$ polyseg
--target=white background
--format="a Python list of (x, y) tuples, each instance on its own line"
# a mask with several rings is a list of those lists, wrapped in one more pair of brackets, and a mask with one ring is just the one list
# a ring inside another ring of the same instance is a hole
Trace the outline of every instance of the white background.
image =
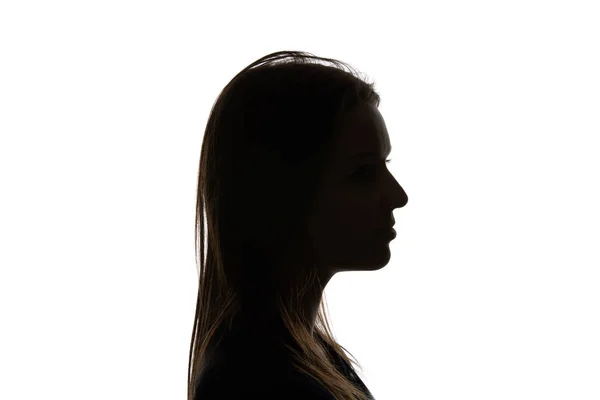
[(299, 50), (348, 62), (374, 80), (393, 145), (390, 168), (410, 198), (407, 206), (394, 212), (398, 237), (391, 243), (392, 261), (381, 271), (337, 274), (325, 290), (336, 337), (365, 367), (360, 375), (378, 400), (481, 399), (600, 399), (599, 147), (600, 129), (600, 12), (596, 1), (374, 1), (370, 2), (308, 1), (301, 4), (277, 1), (13, 1), (0, 4), (0, 399), (184, 399), (187, 392), (187, 365), (197, 287), (193, 231), (200, 146), (210, 108), (223, 87), (246, 65), (276, 50)]

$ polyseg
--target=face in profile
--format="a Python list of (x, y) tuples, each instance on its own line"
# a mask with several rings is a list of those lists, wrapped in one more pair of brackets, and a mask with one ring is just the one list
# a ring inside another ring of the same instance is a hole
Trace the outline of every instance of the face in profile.
[(391, 144), (384, 120), (378, 109), (374, 105), (366, 104), (357, 108), (344, 119), (341, 126), (334, 139), (333, 151), (327, 163), (318, 192), (315, 208), (308, 219), (311, 238), (319, 262), (327, 271), (330, 276), (341, 271), (376, 270), (385, 266), (390, 260), (389, 242), (394, 238), (389, 236), (389, 229), (395, 222), (392, 211), (407, 204), (408, 196), (387, 168), (386, 158), (391, 150)]

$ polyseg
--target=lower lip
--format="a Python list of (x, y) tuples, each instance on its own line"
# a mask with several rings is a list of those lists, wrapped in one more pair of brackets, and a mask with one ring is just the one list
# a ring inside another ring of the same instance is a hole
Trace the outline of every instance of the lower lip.
[(393, 229), (389, 229), (391, 230), (383, 231), (381, 234), (387, 238), (392, 239), (394, 239), (396, 236), (396, 231)]

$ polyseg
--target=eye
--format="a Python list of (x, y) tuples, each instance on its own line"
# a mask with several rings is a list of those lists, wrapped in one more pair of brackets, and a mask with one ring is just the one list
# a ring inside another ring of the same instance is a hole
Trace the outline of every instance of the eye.
[[(368, 164), (359, 168), (354, 175), (359, 177), (360, 178), (372, 178), (373, 174), (376, 170), (378, 166), (378, 164)], [(392, 160), (387, 158), (386, 163), (387, 164), (389, 164)]]

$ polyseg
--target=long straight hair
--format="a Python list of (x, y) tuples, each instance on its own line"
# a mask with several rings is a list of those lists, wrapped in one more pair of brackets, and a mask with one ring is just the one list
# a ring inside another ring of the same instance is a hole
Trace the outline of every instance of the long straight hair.
[[(349, 364), (360, 365), (335, 339), (329, 323), (324, 292), (313, 331), (308, 317), (301, 310), (300, 301), (306, 290), (320, 284), (306, 229), (306, 217), (314, 203), (325, 162), (331, 153), (333, 140), (342, 117), (359, 105), (369, 103), (379, 106), (380, 98), (373, 87), (350, 66), (337, 60), (315, 56), (309, 53), (294, 51), (279, 51), (260, 58), (239, 72), (224, 88), (213, 105), (205, 130), (200, 157), (197, 189), (195, 247), (199, 278), (198, 292), (188, 364), (188, 400), (195, 400), (196, 381), (207, 364), (208, 350), (215, 345), (248, 303), (253, 301), (252, 292), (261, 291), (261, 298), (271, 299), (287, 331), (297, 346), (288, 348), (295, 369), (321, 382), (337, 400), (369, 400), (367, 394), (337, 370), (332, 360), (326, 355), (324, 344), (329, 344), (336, 354)], [(284, 281), (288, 283), (286, 296), (279, 290)], [(284, 266), (283, 261), (291, 253), (293, 260)]]

